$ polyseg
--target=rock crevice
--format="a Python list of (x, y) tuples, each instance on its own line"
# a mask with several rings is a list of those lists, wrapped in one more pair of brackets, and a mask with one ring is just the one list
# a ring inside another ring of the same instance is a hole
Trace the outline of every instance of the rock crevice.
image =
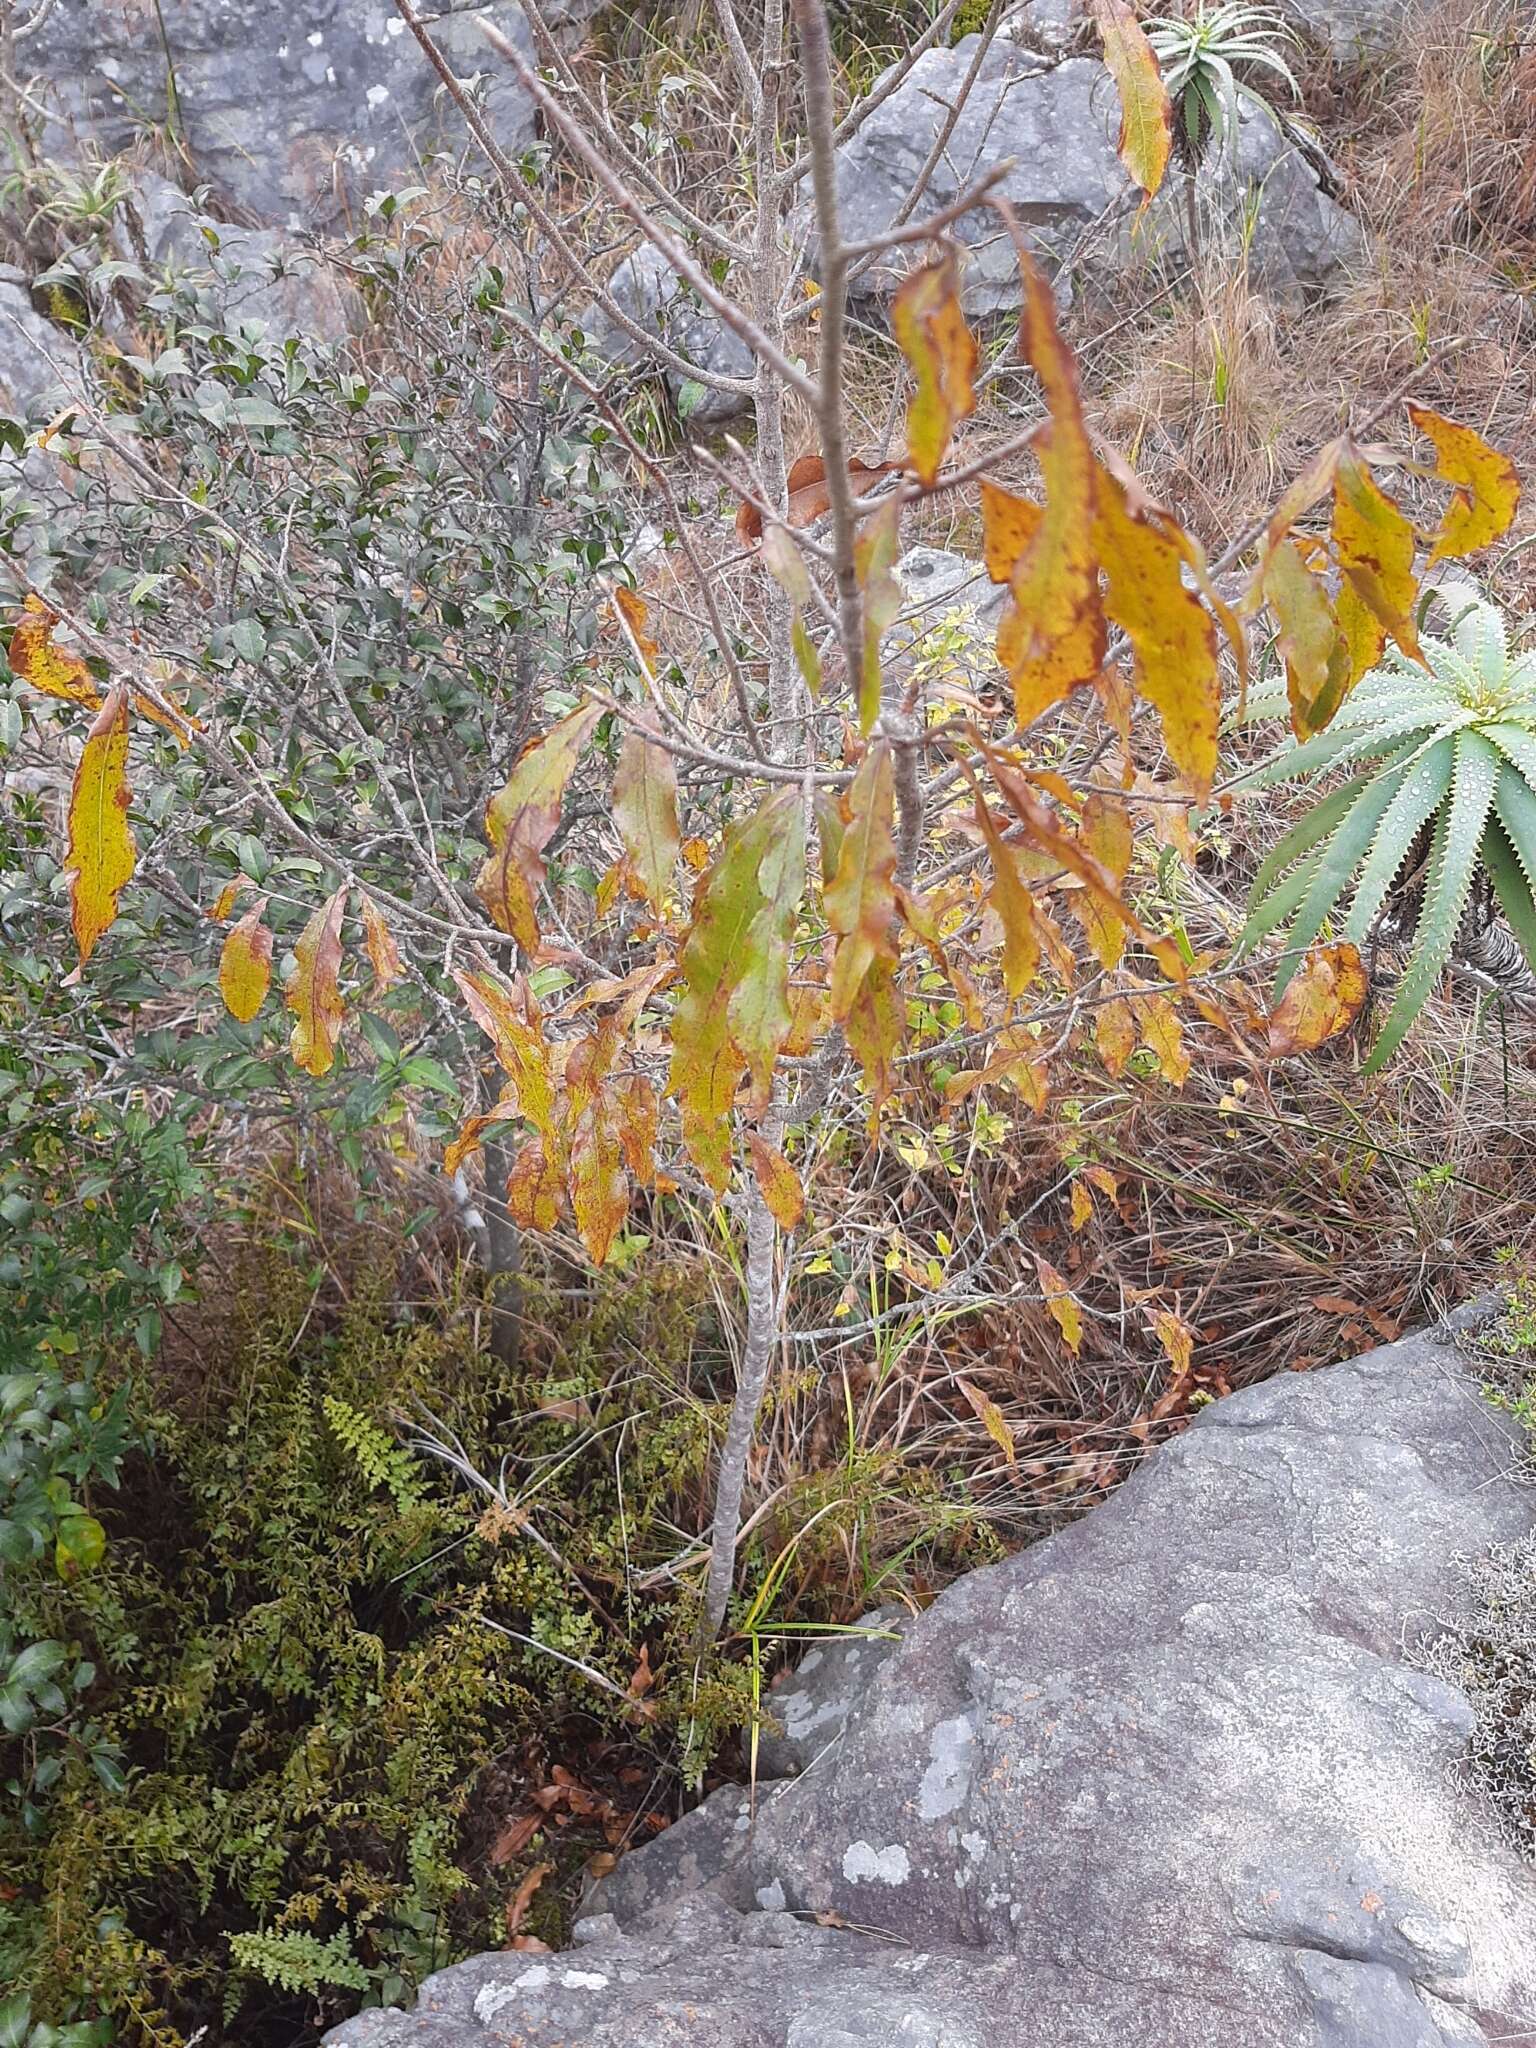
[(1106, 1505), (1019, 1557), (961, 1580), (893, 1640), (877, 1615), (868, 1634), (817, 1650), (778, 1694), (774, 1767), (802, 1773), (748, 1796), (729, 1787), (600, 1886), (570, 1957), (482, 1956), (428, 1980), (414, 2014), (363, 2014), (329, 2036), (333, 2048), (642, 2048), (852, 2048), (895, 2041), (927, 2048), (1102, 2048), (1415, 2048), (1536, 2039), (1536, 1874), (1501, 1843), (1457, 1762), (1473, 1720), (1459, 1691), (1409, 1662), (1414, 1643), (1464, 1587), (1457, 1556), (1519, 1539), (1533, 1520), (1515, 1440), (1444, 1341), (1420, 1336), (1338, 1367), (1231, 1396), (1156, 1455)]

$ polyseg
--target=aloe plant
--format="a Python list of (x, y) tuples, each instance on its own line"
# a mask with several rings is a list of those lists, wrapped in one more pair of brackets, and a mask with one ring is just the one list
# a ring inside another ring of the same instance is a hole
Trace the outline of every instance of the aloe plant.
[(1296, 80), (1280, 51), (1298, 40), (1283, 16), (1273, 7), (1231, 0), (1212, 6), (1201, 0), (1191, 16), (1157, 16), (1146, 19), (1147, 37), (1162, 69), (1165, 86), (1182, 119), (1190, 156), (1198, 157), (1206, 140), (1229, 151), (1235, 148), (1242, 100), (1272, 112), (1266, 96), (1241, 74), (1253, 67), (1270, 73), (1288, 86), (1293, 97), (1300, 96)]
[(1366, 1071), (1375, 1071), (1395, 1053), (1452, 955), (1477, 875), (1484, 874), (1527, 961), (1536, 964), (1536, 651), (1512, 657), (1501, 612), (1466, 585), (1444, 585), (1434, 593), (1451, 620), (1450, 639), (1423, 636), (1424, 667), (1392, 649), (1384, 665), (1366, 673), (1325, 732), (1287, 748), (1242, 778), (1237, 788), (1250, 790), (1354, 770), (1345, 782), (1328, 790), (1272, 852), (1255, 877), (1241, 944), (1246, 951), (1280, 931), (1287, 946), (1276, 989), (1282, 992), (1305, 951), (1347, 897), (1349, 905), (1334, 936), (1362, 946), (1384, 911), (1412, 878), (1403, 872), (1416, 849), (1429, 842), (1418, 911), (1406, 943), (1408, 965)]

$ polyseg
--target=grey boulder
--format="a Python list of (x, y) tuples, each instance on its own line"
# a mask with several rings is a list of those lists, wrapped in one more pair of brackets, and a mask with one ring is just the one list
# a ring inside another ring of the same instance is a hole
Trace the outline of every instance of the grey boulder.
[[(159, 8), (113, 0), (59, 0), (37, 35), (19, 47), (56, 116), (48, 147), (87, 144), (113, 154), (167, 119), (171, 78), (192, 170), (260, 224), (329, 226), (345, 218), (359, 196), (416, 172), (422, 150), (445, 138), (461, 147), (462, 121), (444, 102), (438, 79), (389, 0), (297, 0), (275, 9), (268, 0), (162, 0)], [(515, 0), (446, 0), (432, 31), (457, 75), (483, 77), (487, 118), (505, 149), (521, 151), (536, 134), (533, 104), (475, 26), (484, 14), (526, 53), (533, 51), (530, 30)]]
[[(745, 342), (677, 276), (654, 245), (646, 243), (617, 266), (607, 281), (607, 294), (634, 326), (666, 343), (674, 353), (708, 373), (746, 382), (752, 378), (756, 361)], [(749, 413), (753, 404), (750, 395), (723, 390), (690, 377), (676, 367), (662, 366), (661, 375), (679, 419), (700, 427), (712, 427)], [(647, 367), (651, 361), (645, 345), (601, 308), (593, 308), (582, 323), (591, 349), (604, 365)]]
[(18, 416), (34, 409), (46, 410), (61, 397), (82, 391), (84, 368), (80, 347), (70, 335), (35, 311), (29, 291), (14, 276), (0, 281), (0, 402)]
[(275, 336), (303, 335), (337, 341), (349, 331), (349, 298), (319, 248), (307, 247), (278, 229), (243, 227), (215, 220), (193, 198), (164, 178), (144, 173), (136, 181), (114, 230), (116, 254), (142, 268), (150, 282), (173, 281), (189, 284), (219, 321), (260, 322)]
[(1279, 5), (1303, 33), (1341, 63), (1359, 62), (1383, 55), (1401, 43), (1417, 15), (1427, 11), (1423, 0), (1279, 0)]
[[(1163, 259), (1176, 263), (1187, 254), (1186, 201), (1176, 172), (1147, 211), (1115, 152), (1120, 110), (1112, 78), (1097, 57), (1073, 56), (1057, 62), (1001, 38), (988, 51), (912, 220), (941, 212), (1003, 159), (1014, 165), (995, 190), (1009, 202), (1067, 297), (1079, 280), (1110, 282), (1137, 264)], [(1249, 260), (1258, 283), (1279, 297), (1307, 296), (1335, 283), (1364, 247), (1357, 224), (1320, 186), (1307, 157), (1267, 113), (1248, 107), (1235, 150), (1209, 156), (1199, 175), (1199, 211), (1207, 233), (1235, 235), (1251, 195), (1258, 200)], [(838, 188), (844, 235), (856, 243), (876, 238), (892, 226), (918, 180), (975, 58), (977, 37), (925, 52), (899, 88), (872, 112), (838, 152)], [(953, 230), (968, 249), (962, 296), (972, 317), (1013, 311), (1020, 301), (1013, 244), (995, 215), (980, 207)], [(913, 258), (900, 248), (859, 269), (851, 287), (866, 305), (883, 305)]]
[(429, 1978), (414, 2013), (369, 2012), (332, 2031), (330, 2048), (866, 2048), (1107, 2048), (1435, 2048), (1536, 2038), (1536, 1873), (1499, 1842), (1459, 1765), (1473, 1719), (1464, 1695), (1421, 1667), (1414, 1647), (1465, 1594), (1458, 1554), (1518, 1540), (1533, 1519), (1513, 1427), (1486, 1407), (1455, 1351), (1422, 1336), (1308, 1376), (1284, 1377), (1211, 1406), (1094, 1513), (1011, 1560), (962, 1579), (907, 1629), (831, 1742), (797, 1778), (758, 1790), (755, 1816), (736, 1787), (630, 1860), (622, 1886), (610, 1880), (568, 1955), (486, 1955)]

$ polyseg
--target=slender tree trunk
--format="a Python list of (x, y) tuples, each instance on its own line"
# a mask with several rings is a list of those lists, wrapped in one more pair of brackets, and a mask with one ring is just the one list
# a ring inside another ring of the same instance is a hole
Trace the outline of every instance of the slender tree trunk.
[(519, 1362), (522, 1301), (522, 1233), (507, 1209), (505, 1189), (513, 1157), (505, 1126), (491, 1129), (484, 1143), (486, 1237), (484, 1258), (488, 1276), (491, 1317), (490, 1348), (493, 1358), (506, 1369), (514, 1370)]

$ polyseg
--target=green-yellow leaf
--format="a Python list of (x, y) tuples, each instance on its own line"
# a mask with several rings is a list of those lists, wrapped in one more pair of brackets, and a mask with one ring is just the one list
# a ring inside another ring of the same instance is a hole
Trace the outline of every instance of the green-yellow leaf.
[(343, 885), (312, 915), (294, 948), (294, 973), (285, 1000), (295, 1019), (290, 1038), (290, 1051), (297, 1066), (317, 1079), (324, 1076), (332, 1066), (343, 1018), (338, 976), (342, 957), (341, 930), (348, 891)]
[(672, 895), (681, 839), (678, 822), (676, 775), (672, 757), (663, 746), (639, 732), (630, 732), (622, 745), (613, 788), (614, 816), (627, 857), (628, 873), (633, 889), (660, 914)]
[(880, 646), (884, 634), (899, 613), (903, 595), (892, 571), (900, 552), (900, 503), (892, 498), (864, 524), (856, 539), (854, 550), (855, 567), (863, 602), (863, 631), (862, 670), (858, 682), (858, 715), (861, 734), (869, 734), (880, 711), (882, 676)]
[(540, 937), (534, 905), (545, 874), (544, 850), (558, 826), (565, 789), (581, 752), (600, 718), (602, 706), (588, 703), (573, 711), (525, 749), (505, 786), (486, 808), (485, 831), (492, 850), (477, 879), (476, 890), (497, 927), (510, 933), (530, 953), (537, 949)]
[(788, 944), (797, 898), (795, 848), (803, 887), (800, 792), (786, 786), (731, 831), (696, 893), (693, 921), (680, 958), (681, 986), (673, 1021), (673, 1047), (668, 1087), (679, 1103), (684, 1144), (709, 1185), (722, 1190), (730, 1177), (730, 1118), (740, 1080), (753, 1063), (759, 1078), (771, 1075), (772, 1062), (789, 1031)]
[(218, 975), (221, 994), (228, 1013), (242, 1023), (251, 1021), (263, 1005), (270, 983), (274, 936), (262, 921), (268, 899), (262, 897), (228, 933), (221, 951)]
[(1340, 708), (1351, 681), (1351, 648), (1323, 586), (1307, 569), (1293, 543), (1284, 540), (1270, 552), (1263, 574), (1263, 592), (1276, 618), (1281, 652), (1285, 662), (1292, 728), (1298, 739), (1304, 740), (1327, 727)]
[(1122, 111), (1117, 150), (1126, 171), (1150, 200), (1163, 183), (1172, 147), (1172, 108), (1158, 60), (1128, 0), (1090, 0), (1091, 10), (1101, 36), (1105, 62), (1115, 83)]
[(825, 889), (825, 912), (837, 940), (830, 985), (830, 1005), (834, 1019), (846, 1019), (875, 960), (894, 957), (892, 922), (895, 916), (894, 771), (890, 743), (881, 739), (868, 748), (848, 793), (846, 826), (841, 840), (837, 870)]
[(68, 811), (67, 867), (70, 873), (72, 924), (82, 966), (115, 918), (121, 893), (134, 871), (137, 847), (128, 821), (130, 794), (126, 772), (128, 749), (128, 706), (126, 690), (119, 686), (110, 691), (88, 733), (74, 779)]

